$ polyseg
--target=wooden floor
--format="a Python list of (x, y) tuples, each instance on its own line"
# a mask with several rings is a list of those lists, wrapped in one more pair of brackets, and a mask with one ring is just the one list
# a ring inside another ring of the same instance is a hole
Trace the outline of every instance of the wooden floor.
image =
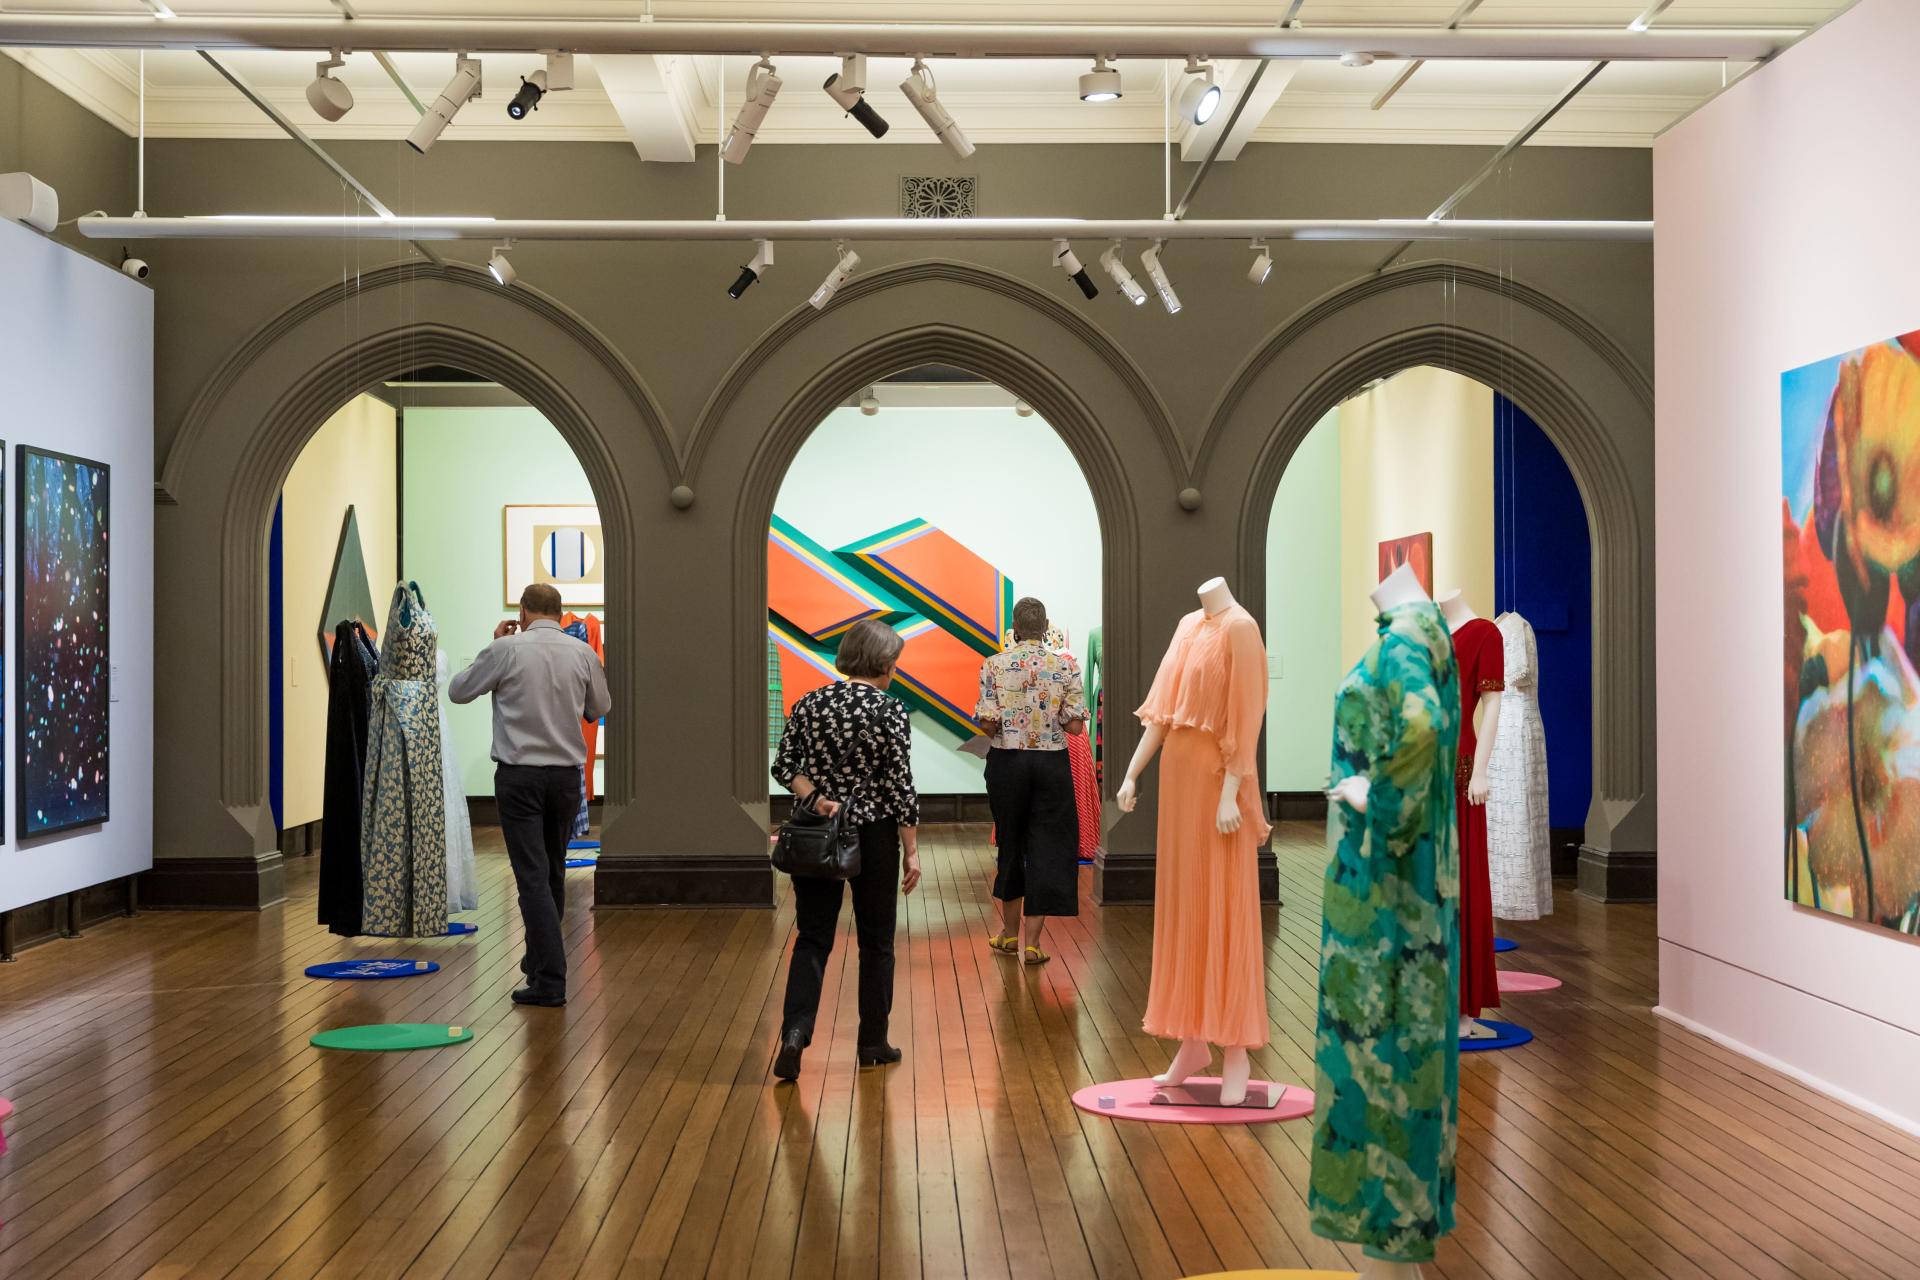
[[(619, 1276), (1175, 1276), (1265, 1265), (1339, 1267), (1358, 1258), (1309, 1234), (1303, 1195), (1311, 1122), (1224, 1129), (1119, 1123), (1073, 1111), (1067, 1095), (1081, 1084), (1159, 1070), (1168, 1050), (1138, 1032), (1150, 954), (1150, 910), (1093, 908), (1051, 934), (1054, 962), (1026, 971), (982, 946), (989, 855), (983, 827), (929, 830), (925, 883), (904, 911), (893, 1033), (906, 1062), (888, 1070), (855, 1072), (850, 932), (836, 950), (818, 1035), (796, 1088), (769, 1079), (791, 911), (568, 912), (573, 1000), (563, 1012), (512, 1007), (519, 933), (494, 833), (484, 832), (477, 936), (399, 945), (331, 940), (313, 925), (314, 863), (293, 863), (288, 905), (259, 915), (150, 913), (31, 951), (0, 972), (0, 1092), (19, 1106), (0, 1171), (0, 1277)], [(1559, 992), (1511, 998), (1508, 1012), (1539, 1035), (1532, 1047), (1462, 1060), (1459, 1226), (1429, 1272), (1451, 1277), (1916, 1277), (1920, 1268), (1920, 1143), (1653, 1017), (1656, 958), (1652, 909), (1597, 906), (1562, 893), (1551, 921), (1507, 929), (1524, 947), (1503, 959), (1565, 979)], [(1256, 1056), (1256, 1075), (1308, 1078), (1319, 924), (1317, 832), (1280, 831), (1284, 908), (1267, 915), (1272, 1047)], [(407, 1054), (322, 1053), (306, 1043), (317, 1028), (387, 1020), (471, 1024), (470, 1044)], [(316, 960), (396, 954), (440, 960), (440, 974), (389, 982), (322, 983), (300, 974)], [(572, 902), (585, 907), (590, 873), (579, 871)]]

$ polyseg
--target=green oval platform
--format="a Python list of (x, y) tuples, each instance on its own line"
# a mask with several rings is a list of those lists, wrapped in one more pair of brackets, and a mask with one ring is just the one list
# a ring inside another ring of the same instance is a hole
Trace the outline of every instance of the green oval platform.
[(471, 1028), (444, 1024), (374, 1024), (337, 1028), (315, 1034), (310, 1042), (314, 1047), (360, 1051), (392, 1051), (429, 1048), (471, 1040), (473, 1035)]

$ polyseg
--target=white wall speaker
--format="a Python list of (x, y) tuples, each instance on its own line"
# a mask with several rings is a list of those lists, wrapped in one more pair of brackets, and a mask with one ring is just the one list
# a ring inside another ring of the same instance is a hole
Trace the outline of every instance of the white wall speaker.
[(0, 174), (0, 218), (21, 222), (44, 232), (53, 232), (58, 224), (58, 196), (53, 188), (24, 172)]

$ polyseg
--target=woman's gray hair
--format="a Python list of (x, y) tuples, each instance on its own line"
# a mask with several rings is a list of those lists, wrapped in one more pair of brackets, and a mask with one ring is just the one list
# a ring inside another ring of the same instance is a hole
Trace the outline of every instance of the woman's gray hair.
[(892, 627), (876, 619), (869, 618), (854, 624), (841, 638), (835, 661), (836, 669), (844, 675), (854, 678), (877, 679), (893, 671), (905, 642)]

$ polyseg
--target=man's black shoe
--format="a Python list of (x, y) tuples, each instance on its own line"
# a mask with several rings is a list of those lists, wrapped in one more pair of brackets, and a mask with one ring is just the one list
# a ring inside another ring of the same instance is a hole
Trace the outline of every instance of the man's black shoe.
[(566, 1002), (565, 994), (548, 994), (537, 991), (530, 987), (513, 990), (511, 1000), (516, 1004), (540, 1007), (563, 1007)]

